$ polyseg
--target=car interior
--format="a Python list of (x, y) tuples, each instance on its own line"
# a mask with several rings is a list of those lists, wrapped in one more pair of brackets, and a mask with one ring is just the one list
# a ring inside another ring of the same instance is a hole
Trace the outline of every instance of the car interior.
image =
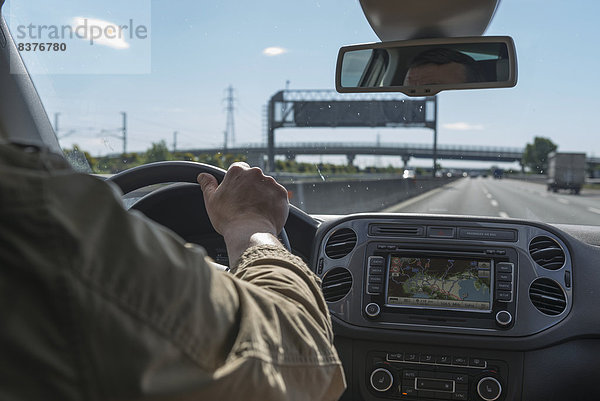
[[(337, 350), (342, 361), (348, 387), (341, 400), (443, 400), (502, 401), (597, 400), (600, 362), (600, 227), (572, 224), (551, 224), (525, 219), (438, 214), (375, 212), (348, 214), (310, 214), (293, 205), (281, 239), (296, 255), (300, 256), (322, 281), (322, 290), (330, 311)], [(500, 1), (402, 1), (419, 4), (396, 19), (379, 17), (398, 14), (392, 1), (360, 1), (365, 15), (383, 42), (343, 48), (338, 59), (337, 89), (346, 92), (400, 92), (412, 96), (432, 95), (447, 90), (504, 87), (506, 91), (517, 84), (517, 64), (514, 46), (491, 58), (482, 57), (489, 78), (484, 85), (457, 82), (450, 85), (403, 87), (393, 75), (404, 75), (416, 51), (405, 53), (394, 51), (424, 38), (430, 46), (455, 43), (456, 49), (477, 50), (464, 44), (482, 36)], [(156, 190), (134, 196), (130, 206), (175, 232), (186, 241), (202, 245), (217, 263), (227, 264), (227, 251), (222, 237), (212, 228), (196, 178), (199, 172), (209, 172), (221, 180), (226, 171), (206, 164), (181, 161), (165, 161), (128, 169), (109, 178), (127, 196), (150, 185), (163, 184)], [(3, 16), (0, 20), (0, 137), (3, 142), (26, 144), (62, 154), (60, 144)], [(392, 52), (370, 54), (363, 73), (355, 85), (342, 85), (343, 55), (351, 50), (392, 48)], [(447, 3), (454, 3), (452, 18), (432, 15), (431, 7), (450, 7)], [(446, 278), (419, 276), (419, 272), (453, 270), (459, 274)], [(438, 297), (415, 297), (414, 285)], [(395, 68), (386, 74), (384, 65)]]

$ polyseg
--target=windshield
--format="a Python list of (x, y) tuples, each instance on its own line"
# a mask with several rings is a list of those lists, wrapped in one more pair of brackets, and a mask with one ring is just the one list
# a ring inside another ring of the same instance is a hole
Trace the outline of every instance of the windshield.
[[(600, 5), (590, 2), (503, 1), (485, 35), (511, 35), (516, 43), (519, 79), (516, 88), (442, 92), (434, 98), (408, 98), (401, 94), (369, 95), (338, 94), (333, 90), (337, 52), (342, 45), (378, 41), (356, 0), (286, 2), (266, 0), (250, 2), (228, 1), (150, 1), (8, 0), (2, 9), (14, 39), (29, 70), (65, 153), (77, 166), (98, 174), (112, 174), (141, 164), (164, 160), (198, 161), (225, 168), (237, 159), (265, 168), (288, 189), (291, 202), (310, 214), (335, 214), (374, 211), (471, 215), (520, 218), (555, 223), (600, 225), (600, 144), (595, 133), (598, 85), (596, 70), (600, 57), (595, 51), (600, 31), (596, 18)], [(426, 125), (409, 124), (421, 112)], [(273, 145), (269, 155), (269, 137)]]

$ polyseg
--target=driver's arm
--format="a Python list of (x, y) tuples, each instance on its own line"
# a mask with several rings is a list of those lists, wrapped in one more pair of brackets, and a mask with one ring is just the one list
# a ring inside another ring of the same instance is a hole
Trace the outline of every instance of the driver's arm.
[[(22, 277), (32, 276), (46, 284), (42, 292), (32, 291), (27, 301), (46, 311), (33, 324), (23, 315), (23, 323), (5, 330), (4, 338), (13, 338), (12, 346), (20, 347), (36, 377), (47, 377), (59, 399), (156, 399), (333, 400), (340, 396), (344, 388), (343, 371), (334, 347), (330, 320), (317, 278), (300, 259), (285, 251), (274, 236), (287, 217), (287, 200), (283, 202), (281, 192), (270, 179), (258, 192), (264, 196), (278, 192), (276, 213), (267, 213), (270, 217), (253, 213), (265, 207), (231, 209), (231, 198), (223, 197), (226, 181), (219, 187), (208, 177), (199, 177), (207, 198), (207, 209), (215, 226), (225, 237), (230, 255), (237, 268), (235, 275), (214, 269), (202, 248), (183, 243), (179, 237), (135, 212), (126, 212), (107, 185), (92, 177), (68, 172), (35, 174), (14, 169), (6, 177), (21, 191), (24, 187), (35, 197), (43, 225), (30, 225), (31, 216), (27, 210), (8, 210), (20, 225), (4, 248), (6, 252), (19, 254), (22, 262)], [(262, 179), (256, 170), (235, 166), (228, 182), (253, 184)], [(15, 375), (13, 386), (29, 391), (39, 391), (20, 382), (25, 375)], [(46, 383), (38, 382), (40, 392)]]

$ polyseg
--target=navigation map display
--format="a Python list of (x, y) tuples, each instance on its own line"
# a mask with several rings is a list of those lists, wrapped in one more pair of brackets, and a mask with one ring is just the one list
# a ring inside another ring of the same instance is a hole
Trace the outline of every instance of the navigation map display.
[(386, 303), (390, 306), (414, 306), (436, 308), (487, 311), (491, 309), (492, 296), (491, 291), (492, 264), (491, 260), (448, 258), (391, 256), (387, 280)]

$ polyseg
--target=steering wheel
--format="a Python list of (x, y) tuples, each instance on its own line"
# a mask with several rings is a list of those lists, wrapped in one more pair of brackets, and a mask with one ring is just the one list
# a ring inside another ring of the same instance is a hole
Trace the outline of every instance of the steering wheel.
[[(160, 223), (163, 223), (174, 217), (185, 222), (189, 220), (206, 221), (212, 231), (216, 232), (209, 219), (206, 210), (200, 186), (197, 182), (197, 176), (201, 173), (208, 173), (213, 175), (220, 184), (226, 174), (225, 170), (206, 164), (193, 162), (179, 161), (166, 161), (147, 164), (123, 171), (111, 177), (107, 180), (117, 185), (125, 195), (138, 189), (151, 185), (167, 183), (178, 183), (155, 190), (144, 196), (132, 205), (131, 209), (139, 210), (148, 217)], [(193, 199), (194, 201), (176, 210), (165, 210), (165, 206), (183, 200)], [(291, 252), (291, 246), (286, 232), (283, 228), (278, 237), (286, 249)], [(171, 214), (162, 219), (156, 217), (157, 211)]]

